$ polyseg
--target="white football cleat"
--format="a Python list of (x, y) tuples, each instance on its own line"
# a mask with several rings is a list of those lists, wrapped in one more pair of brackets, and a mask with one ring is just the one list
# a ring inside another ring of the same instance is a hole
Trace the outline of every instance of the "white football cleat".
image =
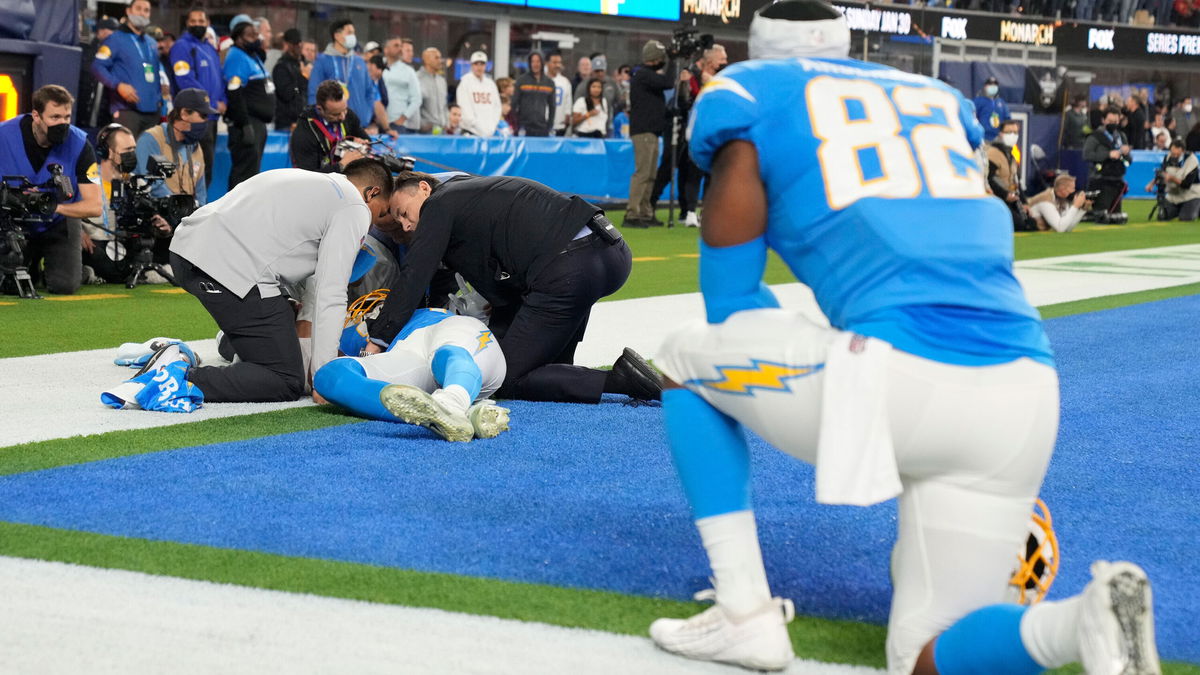
[(1161, 672), (1154, 635), (1152, 596), (1150, 584), (1144, 570), (1134, 563), (1097, 561), (1090, 567), (1094, 578), (1083, 591), (1079, 623), (1079, 648), (1084, 671), (1090, 675), (1155, 675)]
[(475, 434), (475, 429), (465, 413), (443, 404), (424, 390), (408, 385), (391, 384), (385, 387), (380, 394), (380, 401), (388, 411), (407, 423), (426, 427), (449, 441), (464, 442), (471, 441)]
[[(654, 621), (650, 627), (650, 635), (656, 645), (664, 650), (692, 659), (727, 663), (757, 670), (784, 670), (794, 661), (794, 653), (786, 626), (794, 617), (793, 603), (787, 599), (773, 598), (758, 610), (746, 616), (734, 619), (718, 604), (686, 620), (665, 618)], [(715, 600), (715, 591), (710, 589), (696, 593), (696, 600)]]
[(474, 404), (468, 410), (467, 415), (474, 430), (475, 438), (492, 438), (509, 429), (509, 409), (496, 405), (494, 401), (485, 400)]
[(685, 226), (698, 228), (700, 225), (698, 217), (695, 211), (689, 211), (685, 218)]

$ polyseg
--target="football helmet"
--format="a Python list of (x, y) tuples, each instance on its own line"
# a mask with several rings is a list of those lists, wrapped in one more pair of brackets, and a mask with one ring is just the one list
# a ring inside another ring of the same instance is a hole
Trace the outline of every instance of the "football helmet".
[(344, 328), (373, 317), (389, 293), (389, 289), (381, 288), (362, 295), (347, 306), (347, 310)]
[(1030, 530), (1023, 551), (1017, 554), (1017, 566), (1009, 582), (1010, 586), (1009, 590), (1013, 600), (1019, 604), (1031, 605), (1041, 601), (1046, 595), (1057, 575), (1060, 562), (1059, 546), (1049, 510), (1044, 501), (1039, 498), (1036, 502), (1030, 521)]

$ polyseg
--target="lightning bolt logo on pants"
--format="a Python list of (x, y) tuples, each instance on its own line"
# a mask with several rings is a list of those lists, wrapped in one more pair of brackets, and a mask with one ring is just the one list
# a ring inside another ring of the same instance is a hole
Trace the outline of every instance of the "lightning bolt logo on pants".
[(493, 342), (493, 336), (492, 332), (488, 330), (480, 331), (477, 337), (478, 341), (478, 346), (474, 353), (477, 354)]
[(686, 384), (699, 386), (719, 392), (740, 395), (754, 395), (754, 389), (769, 391), (791, 391), (789, 380), (817, 373), (824, 368), (824, 363), (801, 366), (792, 366), (755, 359), (751, 359), (750, 365), (724, 365), (714, 366), (720, 376), (710, 379), (700, 378), (689, 380)]

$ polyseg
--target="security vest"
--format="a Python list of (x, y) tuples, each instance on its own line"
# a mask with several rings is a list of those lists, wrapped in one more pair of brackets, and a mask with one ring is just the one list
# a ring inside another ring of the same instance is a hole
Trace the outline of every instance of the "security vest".
[(167, 141), (167, 133), (168, 123), (157, 125), (145, 131), (158, 143), (160, 148), (164, 153), (168, 148), (172, 152), (170, 159), (178, 166), (175, 172), (171, 177), (164, 179), (164, 184), (172, 194), (182, 194), (195, 195), (198, 179), (204, 176), (205, 166), (203, 155), (198, 145), (189, 153), (185, 144)]
[[(70, 180), (74, 195), (63, 203), (72, 203), (80, 200), (76, 163), (84, 146), (88, 141), (84, 132), (72, 125), (65, 140), (56, 146), (51, 147), (46, 161), (43, 166), (36, 168), (32, 167), (26, 151), (21, 128), (21, 121), (30, 114), (24, 114), (0, 124), (0, 175), (19, 175), (28, 177), (34, 184), (40, 185), (50, 180), (51, 176), (49, 167), (54, 164), (60, 164), (64, 175)], [(61, 215), (55, 214), (43, 224), (30, 227), (30, 231), (35, 234), (42, 233), (64, 220)]]

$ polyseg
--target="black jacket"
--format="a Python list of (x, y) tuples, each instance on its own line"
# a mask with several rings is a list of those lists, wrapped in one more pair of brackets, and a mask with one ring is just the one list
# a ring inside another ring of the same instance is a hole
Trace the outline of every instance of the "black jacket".
[(556, 92), (553, 80), (543, 73), (540, 79), (535, 79), (531, 72), (522, 75), (516, 80), (512, 106), (520, 128), (526, 131), (527, 136), (548, 136), (552, 128), (555, 114), (555, 98)]
[(1109, 153), (1113, 150), (1120, 150), (1122, 146), (1127, 144), (1126, 138), (1119, 129), (1110, 135), (1103, 126), (1092, 133), (1085, 141), (1083, 152), (1083, 159), (1089, 163), (1089, 178), (1098, 176), (1119, 178), (1124, 176), (1127, 166), (1128, 156), (1124, 155), (1116, 159), (1110, 158)]
[[(437, 187), (425, 201), (396, 285), (389, 294), (380, 315), (368, 325), (373, 340), (390, 342), (421, 305), (440, 262), (461, 275), (496, 308), (520, 302), (520, 296), (538, 285), (538, 275), (601, 210), (578, 197), (564, 194), (530, 180), (512, 177), (467, 177), (456, 177)], [(551, 294), (559, 289), (544, 289)]]
[(630, 82), (630, 134), (651, 133), (662, 135), (668, 128), (667, 106), (662, 92), (674, 87), (676, 79), (673, 66), (668, 68), (666, 74), (661, 74), (644, 64), (633, 75)]
[(276, 88), (275, 126), (277, 130), (285, 130), (297, 122), (305, 107), (308, 85), (308, 79), (301, 74), (301, 61), (285, 53), (273, 67), (272, 78)]
[[(314, 107), (309, 107), (303, 111), (289, 140), (289, 155), (292, 167), (328, 173), (337, 172), (339, 167), (333, 152), (333, 145), (320, 128), (319, 116)], [(341, 125), (341, 138), (367, 138), (367, 133), (363, 129), (354, 111), (347, 107), (346, 118)]]

